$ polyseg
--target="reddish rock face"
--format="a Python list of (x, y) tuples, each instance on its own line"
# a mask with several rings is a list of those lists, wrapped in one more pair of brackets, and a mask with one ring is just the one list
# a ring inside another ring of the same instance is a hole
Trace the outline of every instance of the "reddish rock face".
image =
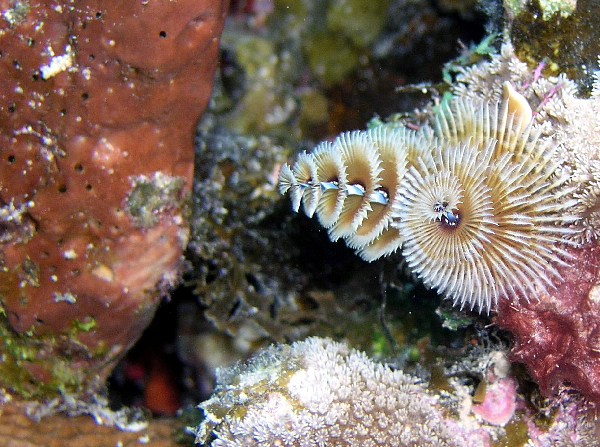
[(568, 386), (582, 392), (591, 401), (600, 404), (600, 247), (592, 244), (578, 249), (568, 250), (575, 257), (568, 261), (573, 267), (558, 267), (565, 282), (558, 284), (551, 294), (543, 294), (538, 301), (513, 303), (501, 302), (498, 311), (497, 321), (500, 326), (512, 332), (515, 338), (515, 344), (513, 350), (513, 360), (523, 362), (546, 395), (551, 395)]
[(0, 266), (1, 332), (4, 360), (0, 365), (0, 385), (32, 396), (49, 390), (91, 392), (103, 382), (113, 365), (147, 326), (166, 287), (176, 281), (187, 236), (184, 204), (191, 187), (193, 164), (193, 138), (195, 125), (209, 98), (217, 57), (218, 41), (227, 8), (228, 0), (181, 0), (164, 2), (79, 0), (75, 1), (13, 1), (0, 1)]

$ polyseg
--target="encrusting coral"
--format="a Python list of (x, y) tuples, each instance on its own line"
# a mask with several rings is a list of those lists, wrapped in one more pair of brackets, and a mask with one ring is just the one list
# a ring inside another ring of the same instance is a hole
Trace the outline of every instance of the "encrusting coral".
[(556, 147), (538, 139), (540, 133), (532, 129), (532, 112), (526, 99), (506, 82), (503, 99), (489, 104), (460, 98), (441, 105), (435, 116), (434, 129), (426, 125), (418, 131), (378, 128), (364, 132), (357, 131), (340, 135), (333, 143), (321, 143), (312, 154), (302, 153), (293, 167), (283, 165), (280, 176), (280, 193), (290, 192), (294, 210), (298, 211), (301, 203), (308, 217), (316, 212), (322, 225), (326, 227), (332, 240), (342, 238), (365, 259), (370, 261), (393, 252), (400, 247), (409, 267), (429, 286), (435, 288), (458, 305), (488, 311), (493, 308), (501, 297), (513, 299), (534, 297), (560, 279), (554, 265), (564, 265), (568, 256), (562, 246), (577, 231), (568, 227), (575, 219), (569, 210), (577, 201), (566, 196), (574, 189), (568, 186), (566, 173), (557, 170)]
[(264, 351), (247, 363), (225, 370), (218, 370), (218, 383), (214, 396), (200, 405), (207, 417), (196, 431), (197, 441), (217, 447), (269, 445), (304, 446), (432, 446), (484, 446), (488, 437), (487, 433), (462, 426), (446, 416), (436, 397), (419, 384), (416, 378), (371, 360), (363, 353), (349, 349), (347, 345), (326, 339), (310, 338), (289, 346), (274, 346)]
[[(217, 370), (217, 386), (211, 398), (200, 404), (205, 416), (201, 424), (192, 430), (196, 435), (196, 442), (210, 447), (271, 446), (387, 446), (415, 446), (442, 447), (459, 446), (526, 445), (531, 447), (582, 446), (597, 446), (593, 416), (570, 402), (556, 404), (552, 417), (546, 417), (527, 408), (524, 398), (517, 391), (517, 382), (510, 374), (509, 363), (500, 351), (479, 352), (473, 363), (448, 365), (447, 380), (442, 390), (394, 367), (376, 362), (363, 353), (349, 348), (347, 344), (324, 338), (312, 337), (289, 345), (275, 345), (261, 351), (244, 363)], [(475, 398), (465, 385), (464, 374), (471, 375), (477, 371), (486, 375), (483, 397)]]

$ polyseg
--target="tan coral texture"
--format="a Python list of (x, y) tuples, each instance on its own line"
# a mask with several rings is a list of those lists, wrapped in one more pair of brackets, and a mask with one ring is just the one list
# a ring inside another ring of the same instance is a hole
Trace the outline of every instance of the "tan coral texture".
[(169, 419), (150, 421), (146, 428), (137, 431), (125, 431), (116, 427), (101, 426), (90, 416), (85, 415), (75, 416), (67, 416), (63, 414), (57, 414), (44, 418), (37, 422), (25, 416), (22, 406), (15, 404), (3, 404), (1, 408), (0, 427), (0, 445), (7, 447), (103, 447), (111, 446), (132, 447), (136, 446), (157, 447), (175, 447), (179, 444), (174, 440), (173, 431), (177, 423)]

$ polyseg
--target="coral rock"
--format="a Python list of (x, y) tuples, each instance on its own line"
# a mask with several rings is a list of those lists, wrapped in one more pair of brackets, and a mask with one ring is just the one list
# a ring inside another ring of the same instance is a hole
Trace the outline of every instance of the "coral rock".
[(69, 414), (60, 413), (47, 415), (39, 420), (37, 416), (28, 417), (31, 408), (21, 402), (4, 402), (0, 403), (2, 414), (0, 420), (0, 445), (8, 447), (78, 447), (82, 446), (91, 447), (116, 446), (127, 447), (173, 447), (182, 446), (176, 440), (172, 430), (182, 422), (166, 418), (146, 421), (138, 420), (131, 422), (126, 419), (126, 414), (113, 412), (106, 408), (95, 407), (96, 411), (89, 414), (85, 412)]
[(498, 380), (487, 387), (486, 393), (483, 402), (479, 403), (473, 405), (472, 411), (487, 422), (494, 425), (505, 426), (512, 418), (516, 409), (516, 392), (517, 384), (513, 377)]
[(589, 244), (581, 248), (568, 250), (575, 257), (571, 262), (575, 267), (558, 267), (564, 279), (552, 292), (540, 294), (539, 300), (500, 303), (497, 320), (498, 325), (512, 332), (516, 338), (513, 350), (513, 359), (524, 363), (545, 394), (550, 395), (559, 391), (565, 387), (571, 387), (580, 391), (592, 401), (600, 402), (600, 284), (598, 275), (600, 271), (600, 247), (595, 244)]
[(183, 0), (171, 2), (62, 2), (48, 0), (34, 3), (2, 1), (0, 44), (0, 216), (1, 248), (0, 295), (2, 311), (0, 336), (3, 340), (2, 385), (29, 395), (49, 390), (92, 391), (107, 376), (116, 361), (138, 337), (151, 318), (165, 288), (177, 279), (183, 248), (187, 240), (187, 226), (183, 213), (191, 184), (193, 165), (193, 137), (196, 121), (208, 102), (217, 55), (218, 42), (228, 2), (220, 0)]

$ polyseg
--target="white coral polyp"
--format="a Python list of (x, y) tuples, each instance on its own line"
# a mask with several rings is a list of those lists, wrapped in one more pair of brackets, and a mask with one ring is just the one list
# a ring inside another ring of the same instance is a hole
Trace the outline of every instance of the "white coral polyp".
[[(274, 346), (262, 354), (259, 361), (243, 366), (234, 367), (233, 374), (220, 375), (230, 382), (219, 383), (213, 397), (199, 406), (205, 411), (206, 418), (197, 431), (197, 440), (214, 446), (231, 447), (240, 445), (249, 446), (288, 446), (292, 447), (391, 446), (483, 446), (486, 438), (480, 433), (463, 428), (446, 417), (435, 396), (431, 394), (411, 376), (372, 361), (365, 354), (350, 350), (346, 345), (326, 339), (312, 338), (283, 349)], [(279, 374), (261, 382), (244, 380), (244, 374), (260, 377), (256, 370), (275, 371)], [(233, 402), (223, 397), (233, 395), (246, 397)], [(344, 387), (338, 387), (337, 383), (345, 383)], [(210, 444), (211, 434), (216, 438)]]

